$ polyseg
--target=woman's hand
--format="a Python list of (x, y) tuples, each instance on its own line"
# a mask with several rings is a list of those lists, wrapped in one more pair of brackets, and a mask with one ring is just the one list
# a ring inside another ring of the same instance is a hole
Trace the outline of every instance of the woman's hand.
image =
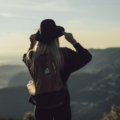
[(34, 47), (37, 42), (35, 39), (36, 35), (37, 34), (32, 34), (29, 38), (31, 43), (31, 47)]
[(62, 32), (64, 35), (66, 40), (72, 44), (73, 45), (75, 45), (77, 43), (72, 34), (70, 33)]

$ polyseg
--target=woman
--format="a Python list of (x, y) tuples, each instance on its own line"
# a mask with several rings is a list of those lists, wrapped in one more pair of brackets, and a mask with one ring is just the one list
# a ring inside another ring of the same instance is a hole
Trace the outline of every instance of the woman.
[[(36, 34), (30, 36), (30, 40), (31, 44), (27, 54), (24, 54), (23, 60), (27, 66), (29, 71), (30, 71), (31, 76), (33, 77), (34, 73), (34, 62), (39, 55), (44, 54), (50, 54), (53, 56), (55, 64), (58, 69), (60, 73), (61, 78), (64, 85), (65, 86), (67, 87), (67, 81), (71, 73), (72, 73), (86, 65), (89, 61), (90, 62), (92, 57), (88, 50), (84, 48), (76, 41), (71, 33), (67, 33), (65, 32), (63, 27), (59, 26), (56, 26), (55, 22), (51, 19), (46, 19), (41, 22), (40, 29)], [(54, 117), (54, 120), (69, 120), (73, 119), (71, 117), (70, 98), (70, 96), (67, 88), (66, 90), (64, 104), (58, 107), (50, 109), (43, 109), (39, 108), (36, 106), (35, 109), (35, 116), (36, 120), (53, 120)], [(64, 35), (66, 40), (73, 45), (73, 47), (77, 50), (75, 51), (74, 51), (66, 47), (67, 48), (63, 48), (59, 47), (59, 43), (58, 38), (63, 35)], [(29, 100), (32, 104), (34, 104), (35, 106), (35, 102), (32, 100), (31, 96)], [(35, 46), (38, 40), (38, 44), (36, 50), (35, 47)]]

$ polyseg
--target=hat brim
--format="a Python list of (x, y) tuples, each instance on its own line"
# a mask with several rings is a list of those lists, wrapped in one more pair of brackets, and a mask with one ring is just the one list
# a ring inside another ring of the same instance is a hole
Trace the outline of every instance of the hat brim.
[(46, 43), (50, 43), (56, 39), (62, 36), (64, 31), (66, 30), (64, 28), (60, 26), (56, 26), (56, 31), (50, 36), (45, 36), (41, 35), (40, 30), (37, 31), (35, 39), (40, 42)]

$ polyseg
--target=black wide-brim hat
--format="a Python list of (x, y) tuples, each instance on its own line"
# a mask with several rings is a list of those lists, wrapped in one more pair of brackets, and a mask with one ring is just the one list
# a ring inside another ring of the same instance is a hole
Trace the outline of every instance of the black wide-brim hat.
[(55, 20), (50, 19), (46, 19), (42, 21), (40, 25), (40, 30), (37, 31), (35, 39), (40, 42), (46, 43), (50, 43), (56, 39), (62, 36), (64, 34), (61, 32), (64, 32), (64, 28), (60, 26), (57, 26), (55, 22), (53, 21)]

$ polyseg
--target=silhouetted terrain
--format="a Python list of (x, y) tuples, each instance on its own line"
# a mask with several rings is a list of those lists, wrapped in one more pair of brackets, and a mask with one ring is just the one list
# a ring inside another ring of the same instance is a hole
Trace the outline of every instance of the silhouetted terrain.
[(4, 87), (8, 84), (9, 80), (17, 74), (22, 71), (25, 72), (27, 70), (26, 66), (16, 65), (4, 65), (0, 66), (0, 88)]
[(89, 50), (93, 57), (91, 62), (86, 66), (83, 68), (83, 72), (98, 72), (98, 71), (107, 67), (110, 68), (108, 67), (113, 67), (117, 64), (120, 64), (120, 48), (109, 48), (105, 49), (102, 49), (104, 50), (98, 49), (91, 49)]
[[(84, 67), (76, 72), (77, 73), (83, 72), (96, 73), (104, 69), (105, 69), (105, 74), (108, 71), (112, 71), (115, 69), (113, 68), (117, 66), (117, 64), (120, 64), (120, 54), (119, 56), (120, 52), (120, 48), (110, 48), (106, 49), (91, 49), (89, 50), (93, 57), (91, 62), (89, 63)], [(0, 66), (0, 87), (5, 87), (11, 79), (13, 80), (16, 75), (21, 72), (25, 72), (26, 71), (28, 73), (26, 66), (17, 65), (2, 65), (4, 66)], [(22, 64), (24, 65), (24, 63)]]
[[(120, 96), (119, 98), (120, 88), (119, 86), (120, 82), (120, 48), (108, 48), (110, 49), (100, 50), (90, 49), (91, 54), (92, 53), (93, 57), (92, 61), (86, 66), (71, 75), (68, 81), (68, 88), (70, 92), (71, 98), (71, 103), (73, 118), (73, 120), (78, 120), (82, 119), (87, 120), (98, 120), (103, 117), (103, 113), (105, 112), (109, 112), (111, 107), (113, 104), (118, 105), (120, 105)], [(29, 94), (27, 90), (26, 85), (31, 78), (28, 71), (27, 70), (26, 66), (11, 66), (7, 65), (5, 66), (0, 66), (0, 84), (1, 86), (4, 81), (6, 81), (5, 85), (3, 84), (4, 89), (0, 89), (0, 116), (3, 117), (21, 119), (25, 113), (29, 111), (33, 111), (33, 105), (32, 105), (28, 102)]]
[(29, 95), (27, 89), (26, 91), (26, 87), (20, 86), (21, 87), (5, 88), (0, 90), (0, 116), (2, 117), (11, 118), (22, 119), (24, 115), (27, 111), (33, 111), (33, 105), (31, 105), (28, 101)]
[(32, 79), (28, 72), (21, 72), (11, 78), (8, 83), (8, 87), (17, 86), (15, 87), (19, 86), (23, 86), (21, 85), (25, 86), (27, 86), (25, 85), (29, 82), (28, 81)]
[(94, 104), (86, 107), (82, 109), (78, 110), (80, 111), (75, 111), (73, 114), (73, 120), (83, 120), (81, 119), (88, 120), (99, 120), (103, 117), (103, 113), (106, 113), (104, 112), (109, 113), (110, 111), (110, 109), (112, 105), (120, 106), (120, 93), (116, 93), (118, 94), (112, 95), (110, 96), (105, 99)]
[[(119, 88), (120, 79), (120, 75), (117, 73), (108, 73), (107, 77), (106, 75), (104, 76), (99, 73), (95, 74), (89, 73), (81, 73), (79, 74), (74, 74), (69, 78), (68, 87), (70, 92), (71, 98), (71, 103), (72, 111), (73, 115), (77, 113), (78, 111), (83, 110), (87, 107), (88, 109), (88, 106), (94, 106), (95, 103), (99, 104), (99, 101), (103, 101), (108, 97), (113, 96), (118, 93), (120, 92), (120, 86)], [(20, 86), (22, 87), (17, 87), (5, 88), (0, 90), (0, 107), (0, 116), (4, 116), (3, 115), (7, 117), (18, 118), (16, 119), (22, 118), (24, 113), (28, 111), (33, 111), (33, 106), (29, 103), (28, 102), (29, 94), (26, 87), (24, 87)], [(92, 116), (98, 116), (96, 112), (97, 111), (99, 112), (99, 107), (95, 109), (96, 110), (92, 113)], [(100, 116), (102, 119), (103, 112), (108, 112), (103, 109), (104, 110), (99, 113), (99, 118)], [(111, 104), (107, 103), (110, 105), (108, 106), (107, 106), (104, 104), (107, 109), (110, 110)], [(76, 115), (80, 117), (82, 116), (80, 115), (84, 113), (80, 113)], [(114, 101), (112, 102), (116, 104), (116, 101)], [(17, 111), (14, 110), (18, 109), (17, 110)], [(118, 101), (118, 103), (117, 106), (119, 103)], [(8, 112), (5, 111), (7, 110)], [(84, 114), (85, 115), (86, 111)]]

